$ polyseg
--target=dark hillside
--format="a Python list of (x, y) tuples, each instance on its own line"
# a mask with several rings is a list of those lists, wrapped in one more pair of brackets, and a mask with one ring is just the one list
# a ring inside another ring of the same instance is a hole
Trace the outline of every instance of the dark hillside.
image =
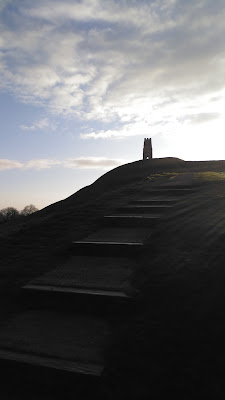
[(154, 393), (154, 397), (171, 393), (182, 399), (205, 398), (223, 398), (225, 394), (225, 386), (223, 374), (225, 362), (225, 296), (224, 292), (225, 280), (225, 258), (224, 254), (225, 232), (225, 161), (186, 162), (178, 159), (169, 158), (139, 161), (116, 168), (104, 175), (91, 185), (82, 189), (68, 198), (52, 205), (36, 213), (17, 225), (8, 223), (0, 226), (1, 247), (0, 262), (0, 314), (2, 320), (26, 307), (20, 296), (20, 288), (32, 279), (45, 272), (64, 264), (70, 256), (71, 242), (82, 238), (102, 227), (102, 217), (134, 198), (138, 198), (138, 193), (158, 185), (172, 183), (172, 179), (182, 173), (193, 173), (193, 193), (182, 198), (175, 208), (159, 222), (141, 257), (139, 265), (133, 277), (133, 285), (138, 293), (134, 312), (121, 321), (115, 323), (112, 347), (109, 352), (107, 369), (109, 380), (107, 384), (111, 387), (116, 399), (148, 399), (150, 393)]
[[(112, 349), (113, 354), (111, 367), (115, 382), (122, 375), (122, 371), (127, 370), (128, 380), (124, 383), (126, 392), (129, 382), (138, 382), (130, 389), (136, 399), (139, 394), (154, 393), (154, 395), (165, 396), (170, 392), (177, 398), (223, 398), (225, 394), (224, 374), (225, 352), (225, 291), (225, 257), (224, 253), (225, 237), (225, 175), (221, 174), (222, 181), (216, 176), (214, 180), (205, 180), (203, 172), (201, 179), (196, 179), (196, 192), (182, 200), (173, 212), (159, 223), (141, 259), (140, 264), (133, 278), (133, 283), (140, 291), (137, 299), (138, 303), (136, 313), (118, 329), (119, 333)], [(114, 349), (119, 350), (116, 357)], [(148, 382), (151, 375), (151, 383)]]

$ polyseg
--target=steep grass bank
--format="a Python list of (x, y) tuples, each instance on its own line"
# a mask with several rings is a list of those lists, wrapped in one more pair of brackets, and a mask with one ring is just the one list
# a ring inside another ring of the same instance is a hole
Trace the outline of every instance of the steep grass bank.
[(0, 311), (1, 318), (8, 318), (10, 314), (20, 312), (24, 306), (20, 301), (20, 287), (38, 275), (63, 264), (70, 255), (70, 242), (79, 239), (102, 227), (102, 217), (139, 194), (140, 190), (166, 183), (172, 178), (184, 172), (194, 172), (194, 191), (191, 195), (181, 199), (171, 213), (159, 223), (140, 260), (132, 283), (139, 292), (134, 312), (125, 318), (112, 317), (114, 323), (114, 340), (108, 355), (107, 371), (108, 375), (106, 385), (117, 400), (126, 398), (141, 399), (172, 393), (180, 398), (197, 398), (209, 395), (213, 398), (223, 398), (225, 391), (223, 376), (225, 345), (225, 301), (224, 290), (225, 278), (224, 265), (225, 213), (225, 162), (186, 162), (175, 159), (156, 160), (132, 163), (118, 168), (106, 174), (93, 184), (64, 200), (46, 208), (28, 218), (24, 224), (12, 227), (1, 227), (0, 282), (1, 296)]
[[(150, 394), (155, 398), (171, 394), (176, 398), (188, 399), (199, 398), (224, 398), (225, 388), (223, 372), (225, 360), (225, 291), (225, 256), (224, 252), (225, 236), (225, 181), (220, 179), (207, 180), (205, 174), (197, 173), (196, 178), (196, 185), (194, 193), (182, 199), (170, 214), (158, 225), (141, 258), (132, 282), (139, 290), (135, 313), (119, 325), (112, 351), (111, 363), (109, 367), (114, 384), (117, 388), (117, 381), (124, 388), (124, 392), (120, 389), (117, 393), (118, 398), (147, 398)], [(127, 377), (121, 380), (120, 376)]]

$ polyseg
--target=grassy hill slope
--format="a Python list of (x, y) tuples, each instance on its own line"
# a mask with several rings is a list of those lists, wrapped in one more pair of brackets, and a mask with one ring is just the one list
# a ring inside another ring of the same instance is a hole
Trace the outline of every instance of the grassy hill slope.
[(2, 319), (22, 310), (24, 305), (20, 300), (20, 287), (40, 274), (63, 264), (70, 255), (70, 244), (72, 240), (77, 240), (100, 228), (103, 216), (119, 206), (125, 204), (133, 197), (138, 197), (139, 191), (170, 181), (174, 176), (186, 172), (194, 172), (194, 192), (186, 197), (182, 198), (176, 207), (157, 225), (153, 236), (141, 258), (140, 263), (133, 278), (133, 285), (139, 292), (134, 313), (115, 323), (114, 342), (109, 352), (107, 369), (110, 377), (109, 385), (113, 388), (116, 398), (148, 398), (150, 392), (156, 395), (165, 395), (169, 391), (185, 399), (201, 397), (218, 398), (224, 397), (225, 391), (223, 372), (225, 361), (225, 267), (224, 245), (225, 241), (225, 161), (195, 162), (187, 162), (177, 159), (169, 158), (134, 162), (120, 167), (104, 175), (93, 184), (79, 191), (65, 200), (54, 204), (34, 214), (21, 223), (2, 225), (0, 229), (1, 244), (0, 265), (0, 315)]

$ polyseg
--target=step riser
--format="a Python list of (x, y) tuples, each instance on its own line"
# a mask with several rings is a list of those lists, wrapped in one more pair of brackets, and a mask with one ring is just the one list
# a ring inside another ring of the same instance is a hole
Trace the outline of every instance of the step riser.
[(153, 187), (160, 190), (169, 190), (167, 189), (176, 190), (189, 190), (193, 189), (193, 186), (191, 185), (184, 185), (180, 184), (174, 185), (171, 184), (167, 185), (158, 185)]
[(107, 226), (126, 227), (146, 227), (150, 229), (155, 227), (159, 221), (161, 219), (159, 218), (151, 218), (153, 219), (145, 218), (139, 218), (125, 217), (127, 216), (122, 217), (118, 216), (114, 217), (110, 217), (106, 216), (104, 219), (105, 225)]
[(33, 308), (38, 309), (42, 308), (46, 310), (46, 307), (62, 311), (63, 310), (71, 310), (75, 312), (80, 313), (100, 315), (108, 315), (109, 311), (117, 313), (127, 311), (132, 308), (133, 300), (129, 297), (120, 297), (101, 295), (96, 295), (76, 293), (70, 293), (51, 291), (45, 291), (24, 289), (23, 294), (23, 301), (25, 305), (29, 301)]
[(170, 201), (164, 200), (153, 200), (149, 199), (151, 200), (134, 200), (130, 202), (130, 204), (139, 205), (150, 205), (155, 206), (159, 205), (163, 206), (164, 205), (169, 206), (173, 206), (176, 202), (176, 200), (168, 200)]
[(115, 244), (101, 243), (97, 244), (89, 243), (73, 243), (72, 247), (72, 251), (73, 255), (101, 256), (107, 257), (105, 256), (116, 257), (134, 256), (136, 255), (140, 252), (143, 247), (142, 245), (132, 244), (134, 245), (120, 244)]
[(186, 189), (178, 189), (180, 190), (172, 189), (158, 189), (154, 190), (150, 190), (145, 192), (145, 194), (153, 195), (170, 196), (178, 197), (179, 196), (189, 195), (189, 194), (193, 193), (192, 190)]
[(144, 206), (140, 207), (126, 207), (118, 209), (118, 212), (125, 214), (125, 213), (130, 214), (130, 213), (139, 214), (153, 214), (153, 215), (161, 213), (169, 212), (171, 209), (171, 207), (162, 207), (158, 206), (158, 207), (154, 205), (153, 207)]
[(71, 384), (74, 390), (74, 383), (77, 389), (81, 385), (87, 384), (87, 380), (90, 385), (99, 385), (100, 383), (102, 371), (96, 375), (78, 374), (73, 371), (66, 370), (62, 370), (41, 365), (31, 364), (33, 363), (18, 360), (4, 358), (0, 355), (1, 384), (4, 389), (4, 376), (8, 385), (9, 380), (16, 384), (16, 388), (19, 388), (21, 383), (21, 388), (24, 395), (24, 387), (26, 387), (26, 395), (30, 389), (33, 396), (34, 384), (37, 384), (40, 389), (41, 387), (46, 395), (46, 390), (50, 390), (49, 395), (52, 394), (53, 387), (58, 387), (58, 390), (63, 390), (62, 396), (65, 392), (65, 385), (68, 385), (68, 389)]

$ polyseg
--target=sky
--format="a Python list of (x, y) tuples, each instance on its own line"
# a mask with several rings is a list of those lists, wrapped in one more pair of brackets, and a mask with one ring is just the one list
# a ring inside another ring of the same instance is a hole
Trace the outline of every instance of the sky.
[(32, 203), (39, 209), (69, 196), (81, 188), (90, 184), (107, 171), (120, 165), (142, 159), (143, 139), (151, 136), (153, 145), (153, 157), (176, 157), (186, 160), (216, 160), (225, 159), (225, 44), (225, 4), (224, 0), (29, 0), (0, 0), (0, 144), (0, 209), (11, 206), (20, 210)]

